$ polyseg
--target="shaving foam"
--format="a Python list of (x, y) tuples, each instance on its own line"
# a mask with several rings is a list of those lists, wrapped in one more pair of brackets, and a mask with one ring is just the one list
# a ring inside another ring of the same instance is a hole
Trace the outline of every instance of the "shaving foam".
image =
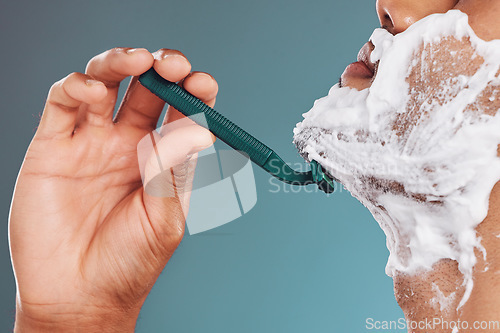
[(375, 46), (371, 58), (372, 62), (378, 62), (377, 72), (370, 88), (361, 91), (336, 85), (331, 88), (327, 96), (318, 100), (294, 130), (294, 141), (304, 159), (317, 161), (354, 196), (368, 208), (385, 233), (390, 254), (385, 272), (392, 277), (399, 272), (411, 274), (430, 269), (438, 261), (445, 258), (456, 260), (464, 277), (465, 293), (458, 308), (467, 302), (473, 287), (472, 271), (476, 263), (475, 248), (485, 252), (474, 228), (487, 217), (489, 196), (493, 187), (500, 178), (500, 162), (497, 151), (500, 140), (500, 114), (494, 106), (500, 95), (497, 88), (499, 84), (500, 40), (485, 42), (477, 37), (469, 25), (467, 15), (455, 9), (445, 14), (433, 14), (414, 24), (404, 32), (394, 36), (382, 29), (376, 29), (370, 39)]

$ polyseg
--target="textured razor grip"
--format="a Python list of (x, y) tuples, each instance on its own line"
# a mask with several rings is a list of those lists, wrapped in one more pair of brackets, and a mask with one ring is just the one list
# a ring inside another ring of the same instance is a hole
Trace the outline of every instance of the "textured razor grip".
[(251, 160), (261, 166), (265, 164), (272, 152), (271, 149), (248, 133), (197, 98), (176, 84), (161, 77), (154, 69), (150, 69), (145, 73), (140, 76), (139, 81), (144, 86), (168, 104), (178, 110), (187, 117), (200, 113), (204, 113), (207, 124), (198, 123), (209, 130), (217, 137), (236, 150), (244, 152), (248, 154)]

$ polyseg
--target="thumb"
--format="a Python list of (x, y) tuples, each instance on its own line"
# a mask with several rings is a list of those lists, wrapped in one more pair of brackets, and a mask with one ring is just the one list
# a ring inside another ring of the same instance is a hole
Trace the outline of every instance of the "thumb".
[[(183, 232), (189, 206), (189, 201), (196, 164), (197, 152), (210, 147), (213, 143), (213, 136), (208, 130), (189, 121), (185, 126), (179, 126), (182, 121), (176, 121), (175, 127), (167, 128), (170, 124), (166, 125), (162, 128), (163, 138), (155, 131), (143, 139), (138, 146), (139, 163), (143, 165), (141, 172), (143, 183), (143, 195), (144, 205), (152, 226), (156, 229), (173, 227)], [(149, 157), (144, 157), (149, 149)]]

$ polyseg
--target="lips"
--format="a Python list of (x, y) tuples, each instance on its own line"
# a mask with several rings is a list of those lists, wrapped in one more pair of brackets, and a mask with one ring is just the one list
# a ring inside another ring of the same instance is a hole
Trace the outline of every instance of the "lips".
[(348, 65), (344, 72), (343, 76), (348, 76), (362, 78), (372, 78), (374, 74), (374, 73), (364, 62), (358, 61)]
[(376, 69), (375, 64), (370, 61), (370, 55), (374, 48), (373, 44), (371, 42), (367, 42), (361, 49), (358, 54), (357, 58), (357, 62), (352, 63), (347, 67), (342, 75), (341, 83), (342, 82), (348, 83), (352, 82), (357, 81), (359, 85), (359, 81), (371, 81), (375, 75)]

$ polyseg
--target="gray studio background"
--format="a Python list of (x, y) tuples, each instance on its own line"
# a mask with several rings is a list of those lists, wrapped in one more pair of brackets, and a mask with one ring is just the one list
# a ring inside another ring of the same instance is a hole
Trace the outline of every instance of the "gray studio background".
[[(292, 129), (316, 99), (326, 94), (347, 65), (355, 60), (357, 53), (378, 23), (375, 11), (375, 0), (350, 0), (282, 1), (268, 0), (96, 1), (2, 1), (0, 5), (1, 120), (0, 133), (2, 184), (0, 195), (1, 232), (0, 245), (0, 332), (7, 332), (13, 328), (15, 301), (15, 285), (9, 257), (7, 228), (8, 212), (16, 177), (26, 149), (36, 128), (46, 95), (52, 83), (74, 71), (84, 71), (86, 63), (92, 56), (116, 46), (147, 47), (151, 52), (163, 47), (180, 49), (189, 57), (194, 69), (210, 72), (218, 81), (220, 89), (216, 109), (273, 148), (289, 163), (301, 162), (292, 143)], [(284, 332), (289, 333), (320, 332), (366, 332), (365, 320), (370, 317), (379, 320), (396, 320), (402, 316), (393, 296), (392, 280), (384, 274), (388, 252), (385, 246), (385, 237), (367, 210), (345, 191), (327, 197), (322, 193), (291, 192), (292, 187), (284, 187), (277, 193), (265, 172), (255, 168), (258, 202), (254, 209), (234, 222), (201, 234), (186, 236), (154, 287), (142, 310), (137, 327), (137, 332)]]

